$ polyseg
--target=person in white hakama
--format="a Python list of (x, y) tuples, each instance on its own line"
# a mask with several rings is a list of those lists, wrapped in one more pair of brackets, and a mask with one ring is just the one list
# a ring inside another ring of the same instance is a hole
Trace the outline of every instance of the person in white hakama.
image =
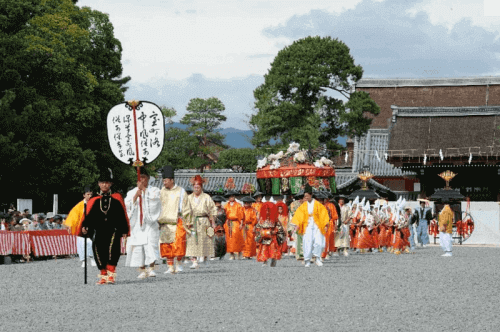
[(303, 239), (304, 259), (306, 263), (306, 267), (308, 265), (313, 256), (316, 257), (316, 262), (318, 265), (322, 265), (319, 258), (320, 258), (325, 246), (325, 236), (321, 232), (319, 228), (314, 221), (313, 215), (314, 207), (316, 200), (312, 200), (307, 202), (308, 212), (309, 214), (308, 223)]
[[(69, 228), (69, 233), (76, 235), (77, 233), (77, 227), (83, 216), (86, 208), (87, 203), (92, 197), (93, 193), (89, 185), (84, 188), (83, 200), (78, 203), (70, 212), (64, 222), (64, 225)], [(77, 235), (77, 251), (79, 259), (82, 263), (82, 267), (86, 266), (85, 265), (85, 238)], [(93, 258), (92, 241), (91, 239), (87, 237), (87, 259), (90, 259), (91, 266), (96, 266), (96, 263)], [(44, 228), (40, 225), (43, 224), (43, 216), (39, 215), (38, 218), (38, 224), (33, 226), (33, 230), (41, 230)]]
[[(142, 270), (137, 278), (142, 279), (156, 276), (154, 269), (155, 262), (159, 257), (159, 226), (158, 222), (161, 212), (160, 189), (155, 187), (148, 187), (149, 176), (143, 168), (141, 168), (141, 178), (137, 183), (137, 187), (129, 191), (125, 199), (125, 203), (130, 222), (131, 234), (127, 241), (127, 253), (126, 266), (134, 267), (138, 267)], [(142, 225), (141, 221), (140, 196), (142, 199)]]
[(313, 256), (316, 258), (315, 263), (319, 266), (323, 265), (320, 258), (325, 246), (325, 235), (329, 220), (329, 216), (326, 207), (313, 198), (312, 193), (312, 188), (307, 184), (305, 188), (305, 192), (304, 197), (306, 201), (297, 209), (291, 222), (292, 224), (297, 225), (297, 234), (303, 234), (303, 248), (305, 267), (310, 267), (310, 263)]

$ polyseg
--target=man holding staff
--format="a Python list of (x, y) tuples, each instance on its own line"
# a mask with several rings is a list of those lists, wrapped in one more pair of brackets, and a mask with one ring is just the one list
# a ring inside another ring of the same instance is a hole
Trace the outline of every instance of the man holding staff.
[[(140, 179), (137, 183), (137, 187), (128, 192), (125, 201), (131, 229), (131, 235), (127, 240), (127, 253), (126, 266), (139, 267), (141, 272), (137, 278), (142, 279), (156, 276), (154, 269), (155, 262), (159, 257), (159, 227), (158, 220), (161, 212), (160, 189), (155, 187), (149, 187), (149, 183), (150, 175), (144, 167), (140, 167)], [(142, 219), (141, 221), (140, 204), (142, 204)]]
[(121, 253), (121, 237), (129, 236), (130, 228), (125, 206), (122, 196), (120, 194), (111, 192), (111, 188), (113, 176), (110, 168), (101, 169), (98, 183), (100, 190), (100, 194), (89, 201), (87, 205), (87, 209), (78, 228), (79, 232), (78, 236), (82, 236), (86, 235), (91, 238), (93, 237), (93, 252), (97, 266), (100, 271), (98, 285), (107, 284), (114, 284), (116, 279), (116, 269)]

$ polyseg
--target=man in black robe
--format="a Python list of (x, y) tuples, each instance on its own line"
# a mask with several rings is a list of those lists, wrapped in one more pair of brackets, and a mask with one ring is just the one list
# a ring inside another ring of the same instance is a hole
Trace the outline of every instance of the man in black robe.
[(98, 284), (114, 284), (116, 279), (116, 267), (121, 254), (121, 238), (129, 235), (130, 229), (128, 217), (123, 199), (120, 194), (111, 192), (111, 188), (113, 176), (110, 168), (101, 170), (98, 182), (100, 189), (100, 194), (87, 202), (87, 208), (79, 227), (79, 236), (86, 235), (92, 239), (92, 245), (95, 261), (100, 272)]

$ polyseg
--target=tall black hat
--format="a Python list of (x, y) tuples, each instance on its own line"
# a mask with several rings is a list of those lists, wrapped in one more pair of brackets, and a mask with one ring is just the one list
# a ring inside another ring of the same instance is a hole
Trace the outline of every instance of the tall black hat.
[(111, 169), (106, 167), (104, 167), (100, 169), (100, 173), (99, 176), (98, 181), (105, 182), (112, 182), (113, 180), (113, 173)]
[(304, 189), (304, 193), (308, 193), (311, 194), (313, 193), (313, 189), (307, 182)]
[(314, 192), (313, 196), (318, 199), (324, 199), (328, 197), (323, 193), (319, 191), (315, 191), (317, 192)]
[(227, 200), (222, 196), (218, 195), (217, 195), (216, 195), (212, 197), (212, 200), (215, 202), (223, 202)]
[(171, 165), (167, 165), (163, 167), (161, 171), (162, 173), (162, 177), (165, 178), (174, 178), (174, 170)]
[(225, 193), (225, 197), (235, 196), (239, 195), (239, 193), (235, 191), (231, 190), (229, 190)]
[(299, 199), (303, 198), (304, 194), (304, 190), (301, 189), (294, 197), (297, 199)]
[(241, 202), (247, 203), (247, 202), (251, 203), (255, 202), (255, 199), (250, 196), (245, 196), (239, 200), (243, 201)]
[(334, 197), (337, 201), (341, 199), (345, 199), (343, 200), (348, 201), (348, 197), (347, 196), (342, 194), (337, 194), (339, 195), (335, 195)]

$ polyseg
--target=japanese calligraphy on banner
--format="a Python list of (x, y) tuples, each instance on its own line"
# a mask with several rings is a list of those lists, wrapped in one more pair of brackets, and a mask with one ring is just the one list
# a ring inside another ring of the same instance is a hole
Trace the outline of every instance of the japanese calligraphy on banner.
[(162, 150), (164, 142), (165, 127), (163, 115), (159, 107), (152, 103), (145, 101), (139, 101), (135, 107), (135, 120), (133, 109), (129, 104), (125, 102), (114, 106), (109, 112), (107, 118), (107, 128), (109, 143), (113, 153), (118, 159), (124, 163), (129, 164), (139, 160), (145, 163), (151, 163), (158, 157)]

